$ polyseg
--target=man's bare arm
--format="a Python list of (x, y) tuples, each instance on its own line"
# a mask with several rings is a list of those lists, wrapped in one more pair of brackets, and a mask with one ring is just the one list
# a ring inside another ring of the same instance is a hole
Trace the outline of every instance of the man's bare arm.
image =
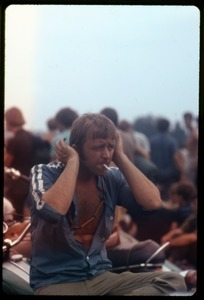
[(138, 169), (128, 158), (123, 151), (122, 140), (118, 131), (118, 136), (114, 152), (113, 161), (121, 171), (126, 179), (131, 189), (133, 194), (136, 201), (145, 208), (150, 210), (157, 209), (161, 207), (163, 202), (160, 197), (160, 193), (157, 187)]

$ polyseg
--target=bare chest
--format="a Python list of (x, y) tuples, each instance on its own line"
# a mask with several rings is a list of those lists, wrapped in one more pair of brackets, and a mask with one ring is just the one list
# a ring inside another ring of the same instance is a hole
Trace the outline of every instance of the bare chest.
[(87, 249), (88, 249), (101, 218), (104, 206), (103, 202), (99, 195), (98, 189), (94, 187), (90, 189), (77, 189), (76, 193), (77, 199), (77, 215), (75, 219), (70, 219), (71, 227), (74, 232), (75, 239), (79, 240), (83, 245)]

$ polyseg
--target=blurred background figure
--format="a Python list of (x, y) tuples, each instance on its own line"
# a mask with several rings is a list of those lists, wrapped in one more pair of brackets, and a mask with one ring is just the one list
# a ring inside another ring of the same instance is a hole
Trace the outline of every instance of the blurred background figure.
[(134, 163), (138, 168), (141, 171), (149, 178), (152, 182), (157, 183), (157, 175), (158, 169), (156, 165), (151, 161), (150, 156), (150, 146), (148, 137), (144, 134), (143, 133), (137, 132), (133, 129), (133, 125), (126, 120), (123, 120), (119, 122), (119, 128), (123, 131), (128, 133), (133, 141), (135, 146), (134, 147)]
[(180, 226), (192, 213), (192, 202), (197, 196), (197, 189), (194, 183), (188, 180), (184, 180), (174, 183), (172, 183), (169, 189), (168, 199), (164, 203), (165, 205), (159, 209), (155, 211), (151, 212), (143, 210), (139, 205), (135, 205), (128, 208), (127, 213), (131, 216), (132, 220), (137, 225), (136, 239), (141, 240), (151, 239), (155, 241), (160, 244), (161, 238), (164, 235), (170, 230)]
[(144, 134), (136, 132), (133, 127), (131, 123), (126, 120), (121, 120), (119, 123), (118, 127), (122, 130), (128, 133), (129, 133), (135, 144), (135, 154), (139, 155), (147, 159), (151, 158), (150, 157), (150, 147), (148, 139), (149, 138), (145, 139), (146, 136)]
[[(12, 204), (9, 200), (4, 197), (3, 200), (3, 220), (8, 226), (7, 230), (4, 235), (5, 240), (6, 239), (10, 239), (12, 241), (16, 240), (20, 235), (29, 223), (30, 222), (30, 218), (28, 216), (28, 218), (18, 222), (14, 217), (15, 215), (15, 210)], [(28, 232), (20, 243), (10, 249), (10, 255), (17, 254), (21, 254), (26, 258), (30, 258), (31, 247), (30, 236), (30, 232)]]
[(166, 208), (168, 208), (176, 211), (177, 213), (177, 217), (171, 225), (171, 229), (179, 226), (191, 215), (193, 211), (192, 207), (192, 203), (197, 197), (197, 188), (195, 184), (192, 181), (188, 180), (182, 180), (180, 181), (172, 184), (169, 189), (169, 198), (167, 202), (166, 200)]
[(58, 129), (57, 122), (55, 118), (49, 118), (46, 123), (47, 127), (47, 132), (46, 132), (42, 134), (42, 138), (50, 143), (51, 143), (51, 142), (55, 137), (58, 133)]
[(185, 127), (184, 126), (186, 133), (186, 137), (183, 144), (183, 147), (181, 147), (180, 152), (178, 156), (178, 161), (180, 168), (182, 176), (182, 178), (184, 178), (188, 179), (192, 181), (197, 185), (198, 159), (198, 147), (199, 137), (197, 120), (195, 121), (191, 112), (185, 112), (183, 116)]
[(151, 152), (149, 138), (145, 133), (138, 130), (137, 127), (137, 122), (135, 121), (132, 126), (134, 131), (134, 135), (136, 139), (136, 143), (141, 146), (144, 150), (146, 154), (146, 158), (149, 158), (150, 160), (150, 150)]
[(178, 166), (176, 157), (179, 152), (179, 147), (177, 141), (170, 133), (170, 123), (168, 119), (164, 118), (159, 118), (157, 122), (158, 133), (153, 134), (150, 138), (151, 159), (158, 169), (158, 178), (157, 178), (159, 189), (160, 187), (161, 196), (163, 200), (167, 199), (169, 186), (174, 182), (180, 181), (181, 172), (179, 166)]
[(73, 121), (79, 116), (78, 113), (71, 108), (70, 107), (66, 107), (61, 109), (56, 113), (55, 118), (56, 123), (58, 131), (58, 132), (55, 136), (51, 141), (50, 160), (54, 160), (56, 158), (55, 153), (54, 146), (57, 141), (63, 138), (65, 138), (67, 143), (69, 144), (70, 131)]
[(194, 196), (191, 200), (190, 204), (192, 209), (191, 213), (183, 222), (180, 226), (172, 228), (165, 234), (161, 238), (161, 244), (163, 244), (170, 240), (170, 248), (167, 249), (166, 253), (167, 259), (174, 263), (182, 269), (197, 269), (197, 196)]
[(186, 132), (182, 125), (181, 125), (179, 121), (177, 121), (172, 129), (171, 134), (175, 139), (176, 137), (177, 143), (178, 141), (179, 148), (183, 148), (185, 145), (186, 136)]
[(183, 114), (184, 128), (184, 129), (186, 133), (186, 143), (188, 143), (188, 140), (192, 138), (193, 137), (197, 137), (198, 133), (198, 131), (197, 120), (196, 120), (191, 112), (186, 112)]
[[(33, 140), (33, 136), (32, 132), (24, 129), (25, 121), (24, 117), (20, 109), (16, 107), (11, 107), (5, 111), (5, 124), (7, 133), (11, 133), (5, 141), (4, 150), (4, 166), (9, 168), (13, 168), (17, 170), (22, 174), (28, 176), (31, 168), (33, 165), (34, 149)], [(23, 220), (24, 214), (27, 210), (28, 204), (26, 200), (28, 195), (29, 189), (29, 183), (19, 178), (14, 179), (10, 176), (4, 173), (4, 196), (11, 202), (15, 209), (16, 214), (15, 218), (19, 220)]]

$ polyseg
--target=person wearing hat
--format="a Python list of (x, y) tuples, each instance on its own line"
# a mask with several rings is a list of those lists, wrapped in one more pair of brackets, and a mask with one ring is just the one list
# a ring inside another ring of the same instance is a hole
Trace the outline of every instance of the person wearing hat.
[[(33, 165), (33, 155), (34, 151), (33, 142), (33, 133), (23, 128), (25, 124), (25, 119), (22, 112), (19, 108), (15, 107), (10, 107), (5, 112), (5, 130), (8, 134), (9, 138), (5, 138), (4, 149), (4, 166), (8, 168), (13, 168), (17, 170), (22, 174), (28, 177), (30, 170)], [(15, 179), (6, 173), (4, 176), (4, 197), (11, 201), (15, 209), (16, 213), (15, 220), (22, 220), (27, 207), (26, 203), (26, 199), (29, 191), (29, 183), (19, 177)]]

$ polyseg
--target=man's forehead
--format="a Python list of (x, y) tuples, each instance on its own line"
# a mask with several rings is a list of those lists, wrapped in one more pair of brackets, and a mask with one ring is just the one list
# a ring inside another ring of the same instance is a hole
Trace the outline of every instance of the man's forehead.
[(96, 144), (111, 143), (115, 143), (115, 138), (110, 137), (102, 138), (98, 137), (98, 138), (89, 137), (91, 138), (87, 138), (86, 142), (88, 142)]

